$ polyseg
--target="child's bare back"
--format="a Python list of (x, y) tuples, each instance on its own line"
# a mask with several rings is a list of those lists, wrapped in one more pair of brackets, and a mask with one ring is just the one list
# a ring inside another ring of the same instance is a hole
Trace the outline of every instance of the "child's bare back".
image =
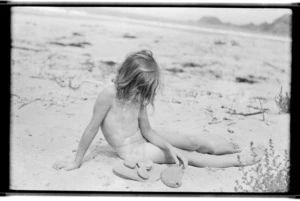
[[(170, 162), (170, 157), (166, 156), (165, 155), (162, 150), (147, 141), (144, 135), (148, 136), (150, 131), (151, 132), (147, 114), (145, 109), (141, 111), (139, 105), (132, 103), (123, 103), (118, 100), (116, 96), (116, 91), (115, 86), (110, 86), (105, 89), (99, 96), (97, 101), (95, 107), (95, 111), (104, 112), (101, 108), (105, 105), (109, 105), (105, 116), (101, 125), (101, 129), (104, 136), (109, 145), (113, 147), (120, 157), (124, 159), (127, 158), (144, 159), (146, 158), (158, 163), (162, 163), (168, 161)], [(161, 154), (165, 159), (161, 159), (156, 157), (152, 152), (161, 152)], [(103, 100), (102, 97), (103, 96), (110, 97)], [(147, 156), (147, 151), (149, 153)]]
[(101, 129), (104, 136), (110, 146), (117, 150), (121, 147), (139, 141), (145, 141), (143, 137), (139, 132), (139, 126), (138, 122), (139, 110), (138, 106), (132, 104), (128, 104), (122, 105), (116, 98), (116, 91), (114, 86), (106, 88), (104, 93), (108, 93), (111, 94), (110, 106), (104, 119), (101, 125)]
[[(109, 86), (103, 93), (103, 95), (110, 94), (110, 98), (109, 102), (110, 106), (104, 119), (101, 125), (101, 129), (104, 136), (109, 145), (115, 149), (119, 155), (123, 158), (130, 153), (137, 144), (144, 143), (146, 142), (146, 140), (141, 133), (139, 125), (139, 117), (140, 113), (139, 106), (135, 104), (130, 103), (126, 104), (123, 104), (118, 101), (116, 97), (116, 90), (114, 86)], [(128, 150), (130, 146), (130, 151)]]

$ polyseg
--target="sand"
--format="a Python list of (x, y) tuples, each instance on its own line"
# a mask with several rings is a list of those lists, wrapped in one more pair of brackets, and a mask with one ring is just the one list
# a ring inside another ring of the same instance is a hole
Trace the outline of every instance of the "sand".
[[(261, 38), (182, 30), (132, 23), (123, 20), (91, 19), (45, 16), (21, 13), (15, 7), (12, 24), (12, 53), (11, 116), (10, 187), (14, 190), (131, 191), (156, 192), (174, 191), (185, 192), (234, 192), (235, 181), (241, 179), (242, 173), (238, 167), (224, 168), (198, 168), (190, 166), (185, 172), (182, 184), (179, 188), (173, 189), (166, 186), (160, 181), (153, 183), (143, 183), (121, 179), (112, 172), (113, 166), (121, 161), (116, 153), (106, 142), (100, 130), (89, 149), (81, 168), (73, 171), (56, 170), (51, 167), (58, 160), (73, 159), (81, 136), (92, 115), (93, 105), (97, 96), (105, 86), (113, 85), (111, 80), (117, 67), (128, 53), (146, 48), (152, 51), (161, 68), (163, 86), (157, 96), (154, 109), (149, 109), (151, 126), (159, 132), (166, 130), (197, 135), (214, 133), (239, 143), (243, 149), (249, 149), (250, 141), (268, 146), (269, 139), (273, 139), (275, 152), (282, 156), (285, 150), (289, 150), (289, 129), (290, 115), (281, 113), (273, 100), (283, 86), (283, 90), (289, 92), (290, 82), (291, 45), (289, 41), (271, 40)], [(228, 111), (245, 112), (259, 112), (260, 104), (257, 98), (261, 98), (262, 107), (268, 109), (265, 114), (246, 116), (228, 114)], [(237, 80), (253, 81), (255, 83), (237, 82)], [(124, 34), (132, 36), (123, 38)]]

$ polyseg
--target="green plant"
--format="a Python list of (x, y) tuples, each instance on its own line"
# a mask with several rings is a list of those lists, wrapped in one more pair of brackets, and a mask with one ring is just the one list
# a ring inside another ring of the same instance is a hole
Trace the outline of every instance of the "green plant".
[[(285, 149), (283, 156), (277, 155), (275, 153), (273, 143), (271, 139), (269, 141), (269, 147), (266, 151), (266, 155), (261, 161), (254, 165), (250, 167), (241, 167), (239, 168), (243, 175), (241, 180), (236, 180), (236, 185), (233, 189), (237, 192), (287, 192), (289, 188), (289, 169), (290, 165), (288, 152)], [(250, 143), (250, 148), (253, 154), (255, 155), (254, 151), (253, 142)], [(238, 158), (239, 162), (241, 160)]]
[(285, 113), (289, 113), (290, 111), (290, 97), (288, 93), (286, 92), (285, 96), (283, 95), (282, 94), (282, 86), (280, 92), (275, 98), (275, 102), (278, 107), (279, 107), (280, 111), (280, 112)]

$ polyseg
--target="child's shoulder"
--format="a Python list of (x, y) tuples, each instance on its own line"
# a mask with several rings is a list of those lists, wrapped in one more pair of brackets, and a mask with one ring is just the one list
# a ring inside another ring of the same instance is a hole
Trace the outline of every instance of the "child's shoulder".
[(106, 95), (112, 97), (116, 95), (116, 89), (114, 85), (110, 85), (112, 86), (108, 86), (103, 89), (100, 93), (101, 94)]
[(116, 94), (116, 90), (114, 85), (110, 86), (109, 86), (103, 89), (99, 94), (97, 98), (97, 102), (101, 102), (105, 101), (106, 102), (110, 102), (115, 98)]

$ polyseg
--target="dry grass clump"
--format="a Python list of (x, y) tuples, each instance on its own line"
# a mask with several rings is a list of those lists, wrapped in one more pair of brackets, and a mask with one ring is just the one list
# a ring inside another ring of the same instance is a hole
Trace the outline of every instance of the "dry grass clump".
[[(279, 154), (275, 155), (273, 143), (271, 139), (269, 141), (269, 147), (270, 148), (266, 149), (266, 154), (262, 161), (254, 165), (249, 169), (246, 167), (240, 167), (240, 172), (241, 170), (243, 175), (241, 180), (236, 180), (236, 185), (233, 189), (237, 192), (287, 192), (289, 189), (289, 173), (290, 163), (288, 154), (286, 149), (283, 156), (281, 158)], [(252, 141), (250, 145), (252, 152), (254, 148)]]
[(282, 93), (282, 86), (280, 92), (275, 98), (275, 102), (276, 104), (279, 108), (281, 113), (289, 113), (290, 111), (290, 97), (288, 93), (286, 91), (285, 97)]

